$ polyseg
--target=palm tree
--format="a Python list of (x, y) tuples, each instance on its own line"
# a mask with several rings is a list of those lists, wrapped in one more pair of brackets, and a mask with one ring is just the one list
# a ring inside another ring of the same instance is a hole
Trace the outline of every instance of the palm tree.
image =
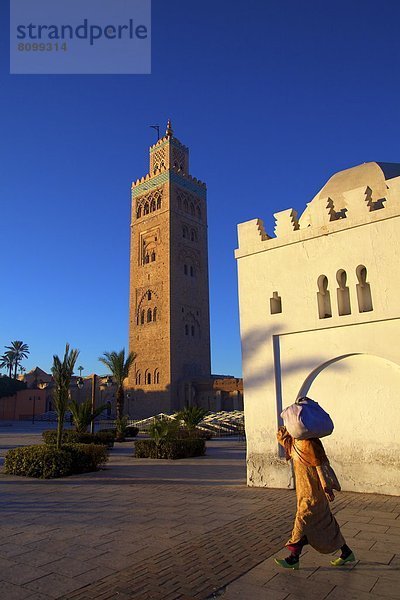
[(76, 349), (70, 349), (68, 342), (65, 348), (64, 356), (62, 362), (58, 355), (53, 355), (53, 365), (51, 369), (54, 381), (54, 403), (58, 418), (57, 429), (57, 442), (56, 440), (57, 449), (61, 449), (65, 414), (69, 403), (69, 389), (76, 361), (80, 351)]
[(3, 354), (0, 358), (0, 367), (1, 369), (5, 368), (8, 369), (8, 375), (11, 380), (12, 375), (12, 371), (14, 364), (14, 353), (9, 350)]
[(154, 420), (151, 424), (149, 428), (149, 432), (150, 436), (154, 441), (156, 446), (156, 458), (160, 457), (159, 456), (159, 449), (161, 444), (163, 440), (167, 440), (176, 437), (179, 427), (179, 421), (175, 419), (169, 420), (154, 418)]
[(197, 427), (204, 418), (208, 413), (208, 411), (200, 407), (196, 406), (190, 406), (178, 412), (175, 418), (184, 422), (190, 436), (194, 435)]
[(87, 432), (88, 427), (94, 419), (98, 416), (105, 410), (107, 406), (106, 404), (96, 407), (92, 414), (92, 404), (91, 399), (89, 399), (79, 404), (76, 400), (72, 400), (69, 404), (69, 408), (72, 414), (74, 424), (77, 432), (79, 433), (83, 433)]
[(30, 352), (29, 350), (29, 346), (21, 341), (12, 341), (10, 346), (6, 346), (6, 349), (13, 354), (14, 378), (15, 380), (17, 376), (17, 371), (18, 367), (22, 360), (27, 358)]
[(123, 385), (124, 381), (128, 376), (131, 368), (137, 356), (135, 352), (130, 352), (125, 360), (125, 349), (123, 349), (119, 352), (104, 352), (103, 356), (99, 357), (99, 361), (107, 367), (111, 373), (115, 383), (117, 385), (116, 398), (116, 412), (117, 420), (121, 419), (123, 415), (125, 395)]

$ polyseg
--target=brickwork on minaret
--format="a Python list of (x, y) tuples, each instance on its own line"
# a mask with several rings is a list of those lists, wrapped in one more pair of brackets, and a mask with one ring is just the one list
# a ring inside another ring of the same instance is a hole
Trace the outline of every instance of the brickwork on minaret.
[(149, 174), (132, 184), (132, 203), (130, 269), (130, 307), (129, 340), (130, 350), (137, 353), (137, 358), (127, 383), (137, 404), (146, 403), (146, 412), (153, 414), (161, 411), (170, 412), (189, 403), (192, 399), (185, 397), (183, 382), (195, 378), (207, 378), (211, 377), (207, 232), (206, 185), (189, 174), (189, 150), (174, 137), (169, 121), (165, 136), (150, 148), (150, 167)]

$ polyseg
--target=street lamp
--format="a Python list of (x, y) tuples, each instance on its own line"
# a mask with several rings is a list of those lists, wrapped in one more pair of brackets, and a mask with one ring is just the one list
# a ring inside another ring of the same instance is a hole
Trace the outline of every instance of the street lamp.
[(100, 391), (101, 397), (100, 402), (102, 406), (103, 403), (103, 391), (108, 388), (110, 388), (113, 384), (112, 377), (110, 376), (106, 376), (104, 379), (103, 377), (100, 386)]

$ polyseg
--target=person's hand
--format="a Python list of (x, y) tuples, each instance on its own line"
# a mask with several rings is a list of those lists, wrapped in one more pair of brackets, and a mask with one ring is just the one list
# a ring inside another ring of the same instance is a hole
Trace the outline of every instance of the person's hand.
[(276, 433), (278, 442), (282, 441), (285, 436), (287, 433), (286, 427), (285, 426), (281, 426), (278, 428), (277, 435)]

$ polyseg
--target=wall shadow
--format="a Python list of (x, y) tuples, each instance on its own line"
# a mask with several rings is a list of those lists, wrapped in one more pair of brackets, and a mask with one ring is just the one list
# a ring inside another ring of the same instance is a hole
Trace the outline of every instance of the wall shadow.
[[(276, 326), (271, 327), (262, 327), (251, 331), (242, 338), (242, 353), (245, 354), (244, 364), (245, 370), (249, 371), (244, 380), (244, 396), (247, 390), (264, 386), (267, 381), (273, 380), (275, 384), (277, 392), (281, 395), (280, 384), (282, 369), (286, 373), (292, 373), (305, 370), (312, 371), (316, 369), (321, 363), (323, 359), (317, 348), (314, 353), (294, 361), (286, 361), (282, 364), (280, 349), (280, 329)], [(252, 368), (249, 364), (252, 360), (258, 362), (259, 353), (264, 351), (266, 345), (272, 345), (271, 361), (268, 366), (262, 366), (257, 369)], [(338, 372), (347, 368), (337, 363), (336, 367)]]

